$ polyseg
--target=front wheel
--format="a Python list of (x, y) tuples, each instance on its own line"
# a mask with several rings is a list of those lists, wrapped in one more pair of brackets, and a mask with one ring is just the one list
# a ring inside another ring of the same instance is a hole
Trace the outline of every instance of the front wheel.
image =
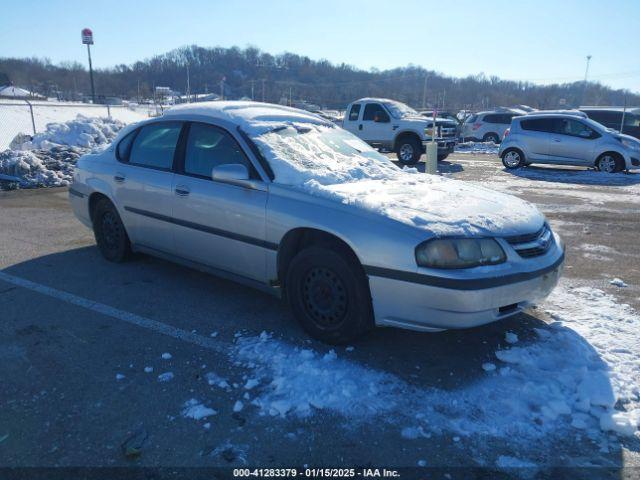
[(610, 154), (606, 153), (601, 155), (596, 162), (596, 166), (598, 170), (607, 173), (614, 173), (622, 171), (624, 168), (624, 164), (621, 158), (614, 154)]
[(329, 248), (317, 246), (313, 246), (303, 250), (295, 256), (289, 267), (286, 278), (286, 291), (288, 300), (294, 315), (308, 334), (321, 341), (331, 344), (343, 344), (360, 337), (374, 326), (369, 288), (365, 275), (352, 259)]
[(525, 165), (524, 157), (521, 152), (515, 149), (508, 149), (503, 153), (502, 158), (502, 162), (504, 166), (508, 169), (515, 169)]
[(418, 162), (422, 153), (421, 144), (418, 139), (410, 137), (406, 137), (399, 140), (396, 145), (396, 152), (398, 160), (403, 164), (408, 165), (413, 165)]

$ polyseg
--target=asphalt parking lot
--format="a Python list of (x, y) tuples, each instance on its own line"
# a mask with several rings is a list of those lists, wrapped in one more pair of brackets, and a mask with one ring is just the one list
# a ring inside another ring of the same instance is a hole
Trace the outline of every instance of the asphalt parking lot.
[[(322, 390), (322, 395), (339, 399), (306, 415), (292, 415), (284, 411), (267, 414), (252, 403), (268, 385), (268, 375), (314, 390), (314, 371), (286, 371), (286, 362), (299, 357), (333, 361), (330, 347), (309, 341), (280, 301), (250, 289), (150, 257), (138, 256), (126, 264), (114, 265), (101, 259), (91, 233), (71, 215), (65, 188), (0, 192), (0, 379), (0, 456), (3, 466), (121, 466), (140, 465), (195, 466), (414, 466), (419, 462), (455, 470), (454, 466), (495, 466), (500, 458), (514, 458), (551, 466), (617, 467), (639, 465), (639, 439), (571, 434), (560, 419), (534, 438), (516, 442), (509, 435), (470, 430), (466, 436), (442, 422), (430, 435), (405, 430), (413, 404), (377, 405), (378, 392), (375, 388), (361, 398), (348, 393)], [(454, 154), (441, 164), (443, 174), (517, 195), (537, 204), (566, 243), (567, 259), (563, 282), (599, 289), (638, 312), (640, 308), (640, 174), (604, 176), (594, 171), (533, 167), (510, 173), (491, 155)], [(442, 392), (434, 413), (447, 418), (448, 407), (456, 404), (456, 394), (482, 384), (488, 373), (483, 364), (495, 361), (495, 351), (507, 347), (505, 331), (516, 333), (522, 343), (535, 342), (535, 330), (547, 328), (555, 319), (542, 307), (502, 322), (471, 330), (424, 334), (382, 328), (351, 347), (334, 349), (343, 372), (368, 375), (413, 392)], [(252, 343), (264, 331), (279, 347), (277, 354), (264, 355), (264, 361), (281, 369), (258, 370), (256, 356), (248, 357), (236, 349), (243, 338)], [(378, 409), (370, 416), (358, 411), (369, 404)], [(609, 283), (617, 277), (627, 285), (624, 289)], [(602, 472), (592, 468), (585, 475), (599, 476)], [(255, 376), (259, 385), (249, 386)]]

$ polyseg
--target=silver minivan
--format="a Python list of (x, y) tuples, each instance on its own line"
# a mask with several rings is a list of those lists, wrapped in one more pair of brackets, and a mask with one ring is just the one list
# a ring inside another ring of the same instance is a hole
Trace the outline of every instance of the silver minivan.
[(627, 170), (640, 168), (640, 141), (633, 137), (619, 133), (583, 116), (568, 114), (531, 114), (526, 116), (515, 117), (500, 146), (499, 153), (505, 167), (509, 169), (517, 168), (534, 163), (540, 163), (594, 167), (601, 171), (612, 173)]

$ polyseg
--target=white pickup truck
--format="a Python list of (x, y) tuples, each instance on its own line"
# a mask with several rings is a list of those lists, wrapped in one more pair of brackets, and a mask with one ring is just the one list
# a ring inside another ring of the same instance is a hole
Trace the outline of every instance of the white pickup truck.
[[(418, 162), (425, 149), (425, 144), (431, 141), (431, 133), (433, 129), (433, 119), (422, 116), (415, 110), (403, 103), (388, 99), (378, 98), (363, 98), (351, 103), (348, 107), (342, 124), (343, 128), (354, 134), (375, 148), (385, 151), (395, 151), (399, 161), (404, 164), (412, 165)], [(438, 160), (442, 160), (452, 153), (457, 140), (456, 129), (457, 125), (454, 121), (446, 119), (436, 118), (436, 140), (438, 144)]]

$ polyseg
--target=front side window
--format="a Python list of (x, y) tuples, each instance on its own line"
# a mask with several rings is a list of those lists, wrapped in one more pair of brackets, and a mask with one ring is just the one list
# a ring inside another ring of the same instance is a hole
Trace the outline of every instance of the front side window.
[(359, 117), (359, 115), (361, 108), (361, 104), (353, 104), (351, 108), (348, 119), (350, 120), (348, 121), (357, 121)]
[(228, 132), (214, 126), (200, 123), (192, 123), (189, 129), (186, 146), (184, 166), (184, 173), (204, 177), (211, 179), (213, 167), (225, 164), (241, 164), (246, 166), (249, 172), (253, 172), (253, 167), (237, 143)]
[(118, 143), (116, 151), (117, 156), (118, 160), (124, 162), (128, 162), (132, 144), (137, 132), (133, 131), (127, 135)]
[(132, 144), (129, 159), (129, 163), (152, 168), (165, 169), (171, 169), (176, 147), (182, 126), (182, 122), (162, 122), (148, 125), (141, 128)]
[(370, 103), (365, 106), (363, 117), (363, 121), (390, 122), (389, 116), (382, 106), (377, 103)]
[(589, 138), (593, 137), (594, 133), (592, 129), (581, 122), (576, 120), (566, 119), (556, 119), (556, 132), (564, 135), (575, 136), (585, 138)]

